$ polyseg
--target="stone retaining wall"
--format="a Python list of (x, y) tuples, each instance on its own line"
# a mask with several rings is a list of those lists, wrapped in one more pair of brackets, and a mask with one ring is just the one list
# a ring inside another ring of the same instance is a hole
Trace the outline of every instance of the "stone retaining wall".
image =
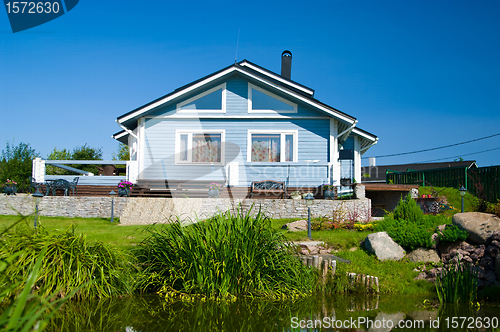
[[(194, 221), (198, 218), (203, 219), (212, 216), (220, 211), (226, 211), (230, 209), (235, 212), (239, 207), (245, 212), (251, 210), (255, 213), (260, 209), (267, 216), (274, 218), (307, 218), (307, 208), (303, 200), (279, 199), (227, 199), (221, 198), (217, 199), (201, 198), (134, 198), (115, 198), (114, 205), (114, 215), (120, 218), (120, 222), (125, 225), (138, 224), (164, 223), (178, 217), (185, 222)], [(110, 218), (111, 197), (75, 197), (49, 196), (43, 198), (39, 206), (41, 216), (87, 217)], [(332, 216), (335, 210), (337, 214), (350, 214), (350, 218), (356, 218), (360, 220), (367, 220), (371, 211), (371, 201), (365, 198), (350, 200), (315, 200), (311, 210), (312, 216)], [(34, 213), (34, 203), (32, 197), (22, 194), (15, 196), (0, 196), (0, 214), (9, 215), (21, 214), (25, 215)]]

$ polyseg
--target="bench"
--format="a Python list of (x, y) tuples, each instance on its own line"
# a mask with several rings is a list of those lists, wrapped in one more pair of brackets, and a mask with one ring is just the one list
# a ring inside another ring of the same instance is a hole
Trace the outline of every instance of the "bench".
[(286, 189), (285, 182), (281, 182), (272, 180), (266, 180), (262, 181), (256, 181), (252, 182), (251, 189), (251, 198), (253, 198), (254, 194), (264, 194), (267, 196), (271, 195), (278, 196), (286, 197)]

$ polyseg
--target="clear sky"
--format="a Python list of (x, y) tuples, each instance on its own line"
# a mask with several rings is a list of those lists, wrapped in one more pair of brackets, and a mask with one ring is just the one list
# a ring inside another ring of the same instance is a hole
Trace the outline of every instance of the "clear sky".
[[(424, 149), (452, 144), (500, 133), (500, 1), (383, 1), (205, 1), (107, 1), (81, 0), (74, 9), (57, 19), (37, 27), (13, 34), (5, 10), (0, 7), (0, 150), (9, 141), (28, 143), (45, 158), (54, 147), (71, 149), (84, 144), (102, 148), (106, 160), (119, 146), (110, 136), (121, 129), (114, 123), (117, 117), (195, 80), (234, 63), (238, 36), (237, 61), (245, 59), (279, 73), (281, 52), (287, 48), (293, 53), (292, 79), (315, 90), (317, 99), (357, 118), (359, 127), (379, 136), (379, 143), (367, 152), (364, 157), (384, 155)], [(460, 156), (477, 161), (479, 166), (500, 165), (500, 149), (473, 155), (468, 154), (500, 147), (500, 135), (492, 138), (447, 149), (389, 158), (377, 158), (377, 165), (428, 161), (443, 158), (453, 160)]]

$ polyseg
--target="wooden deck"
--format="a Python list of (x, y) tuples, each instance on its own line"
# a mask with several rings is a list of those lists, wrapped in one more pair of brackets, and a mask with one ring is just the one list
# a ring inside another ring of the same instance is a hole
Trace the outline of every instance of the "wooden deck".
[(402, 192), (409, 191), (412, 189), (416, 189), (419, 188), (419, 185), (394, 184), (378, 183), (363, 183), (361, 184), (365, 186), (365, 191), (398, 191)]

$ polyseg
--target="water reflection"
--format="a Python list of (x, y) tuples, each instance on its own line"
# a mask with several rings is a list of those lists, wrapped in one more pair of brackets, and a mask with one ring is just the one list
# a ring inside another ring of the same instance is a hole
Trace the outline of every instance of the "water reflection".
[[(71, 302), (64, 306), (47, 327), (47, 331), (112, 331), (119, 332), (180, 331), (347, 331), (452, 331), (452, 317), (469, 317), (477, 322), (478, 317), (484, 321), (484, 317), (496, 318), (498, 327), (499, 307), (483, 305), (480, 309), (467, 306), (449, 306), (439, 309), (423, 305), (424, 298), (403, 298), (399, 296), (384, 296), (362, 297), (335, 295), (333, 296), (316, 296), (292, 302), (273, 302), (246, 299), (233, 302), (204, 302), (167, 304), (156, 296), (131, 297), (82, 302)], [(453, 329), (463, 331), (490, 331), (493, 329), (476, 328), (466, 329), (467, 325)], [(417, 326), (416, 322), (424, 322)]]

